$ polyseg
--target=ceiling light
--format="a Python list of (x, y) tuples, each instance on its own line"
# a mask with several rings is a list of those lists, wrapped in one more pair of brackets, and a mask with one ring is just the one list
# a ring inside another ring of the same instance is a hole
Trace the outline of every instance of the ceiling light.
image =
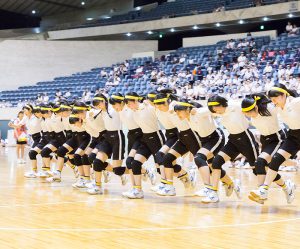
[(138, 11), (142, 9), (143, 8), (139, 6), (134, 9)]
[(293, 14), (291, 13), (287, 15), (289, 16), (287, 17), (292, 18), (293, 16)]
[(173, 28), (170, 29), (171, 32), (175, 32), (175, 29)]
[(152, 31), (148, 31), (148, 32), (146, 33), (150, 35), (154, 33)]
[(32, 10), (32, 14), (36, 14), (36, 10)]
[(85, 2), (83, 1), (82, 0), (81, 5), (85, 5)]
[(222, 25), (219, 23), (214, 24), (218, 27), (220, 27)]
[(239, 20), (239, 24), (244, 24), (244, 20)]
[(195, 30), (199, 29), (200, 28), (196, 25), (194, 25), (193, 28)]
[(263, 20), (263, 21), (267, 21), (268, 19), (268, 17), (264, 17)]
[(95, 18), (86, 18), (87, 21), (91, 21)]
[(131, 33), (127, 33), (127, 34), (125, 35), (129, 37), (133, 35)]

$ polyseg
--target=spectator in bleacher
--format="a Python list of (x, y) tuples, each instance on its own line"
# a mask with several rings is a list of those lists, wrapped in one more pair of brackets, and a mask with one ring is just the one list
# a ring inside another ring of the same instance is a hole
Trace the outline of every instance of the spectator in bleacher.
[(286, 71), (284, 67), (281, 65), (279, 65), (277, 73), (277, 77), (280, 78), (283, 76), (285, 76), (285, 71)]
[(235, 47), (235, 41), (232, 39), (228, 41), (227, 42), (226, 48), (229, 50), (233, 50)]
[(37, 96), (37, 101), (38, 103), (42, 103), (43, 102), (43, 98), (42, 94), (39, 93)]
[(71, 93), (69, 88), (64, 95), (65, 98), (68, 99), (71, 97)]
[(273, 68), (271, 64), (269, 63), (271, 62), (267, 62), (267, 63), (263, 71), (263, 74), (267, 76), (267, 77), (271, 76), (273, 72)]
[(252, 33), (248, 32), (246, 38), (250, 43), (250, 39), (251, 41), (253, 39), (251, 34)]
[(288, 77), (293, 74), (294, 70), (295, 69), (291, 68), (291, 65), (287, 65), (287, 68), (285, 72), (285, 76)]
[(238, 61), (240, 69), (241, 71), (245, 65), (247, 61), (247, 59), (244, 52), (243, 51), (239, 57), (238, 56)]
[(294, 24), (292, 29), (288, 34), (289, 37), (295, 36), (299, 34), (298, 29), (298, 27)]
[(60, 97), (62, 96), (62, 92), (58, 89), (57, 88), (55, 95), (55, 96)]
[(108, 76), (108, 74), (103, 68), (100, 72), (100, 77), (103, 78), (107, 78)]
[(184, 64), (186, 60), (187, 56), (186, 54), (182, 54), (179, 60), (180, 65), (181, 64)]
[(43, 101), (44, 103), (48, 103), (49, 101), (49, 97), (46, 92), (43, 94)]
[(293, 27), (294, 26), (290, 23), (292, 22), (288, 22), (286, 26), (286, 32), (289, 33), (292, 31)]

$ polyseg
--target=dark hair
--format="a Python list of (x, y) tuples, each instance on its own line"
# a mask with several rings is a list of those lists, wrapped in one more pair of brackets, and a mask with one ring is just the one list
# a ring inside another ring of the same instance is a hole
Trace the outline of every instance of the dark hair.
[[(89, 108), (90, 107), (83, 102), (75, 102), (73, 108), (72, 113), (75, 114), (81, 113), (88, 110)], [(83, 109), (80, 109), (81, 107)], [(77, 109), (78, 107), (79, 109)]]
[(271, 102), (266, 95), (262, 94), (253, 94), (249, 97), (244, 99), (241, 104), (242, 109), (252, 107), (250, 106), (255, 106), (248, 111), (244, 111), (243, 109), (243, 112), (249, 112), (254, 110), (254, 109), (256, 105), (258, 109), (258, 113), (262, 116), (271, 116), (271, 114), (268, 109), (268, 103), (270, 103)]
[(111, 95), (109, 99), (109, 103), (112, 105), (114, 105), (118, 103), (120, 104), (124, 102), (125, 98), (124, 97), (121, 93), (115, 93)]
[(60, 111), (63, 112), (67, 111), (71, 111), (72, 108), (70, 104), (66, 101), (62, 101), (61, 103), (60, 101)]
[[(228, 107), (228, 102), (226, 98), (225, 100), (225, 98), (218, 95), (213, 95), (215, 96), (211, 96), (208, 100), (207, 105), (208, 103), (208, 108), (210, 112), (215, 113), (215, 111), (213, 109), (214, 106), (217, 106)], [(219, 104), (210, 105), (210, 103), (213, 103), (214, 102)]]
[[(276, 87), (282, 89), (287, 92), (290, 96), (294, 97), (298, 97), (299, 96), (297, 92), (289, 89), (284, 85), (279, 83), (279, 84), (274, 85), (274, 87)], [(271, 97), (276, 97), (284, 95), (285, 93), (272, 88), (270, 88), (272, 89), (268, 91), (268, 95), (269, 99)]]
[(30, 104), (25, 104), (27, 105), (23, 106), (22, 110), (26, 109), (31, 112), (33, 112), (33, 106)]
[[(179, 100), (174, 107), (174, 111), (189, 110), (194, 109), (192, 108), (197, 108), (201, 107), (201, 104), (199, 104), (193, 101), (191, 101), (185, 98), (183, 98)], [(185, 104), (187, 105), (184, 105)]]
[(60, 104), (55, 104), (51, 107), (53, 108), (53, 113), (55, 113), (56, 114), (61, 112)]
[[(158, 93), (153, 101), (155, 105), (161, 105), (166, 103), (170, 104), (169, 103), (172, 101), (169, 94), (163, 93)], [(159, 102), (156, 102), (157, 101)]]
[(19, 114), (24, 114), (24, 112), (23, 111), (19, 111), (17, 116), (21, 115)]
[(41, 109), (40, 106), (34, 106), (32, 112), (34, 114), (41, 113)]
[[(157, 92), (153, 91), (152, 91), (148, 93), (146, 97), (146, 99), (147, 99), (152, 102), (156, 99)], [(150, 96), (152, 95), (155, 95), (155, 97)]]
[(72, 125), (76, 123), (76, 122), (83, 121), (76, 115), (77, 113), (72, 112), (70, 116), (69, 117), (69, 123)]
[[(92, 100), (92, 105), (95, 106), (99, 105), (100, 102), (105, 102), (106, 111), (109, 117), (111, 118), (113, 117), (109, 114), (108, 107), (108, 100), (106, 96), (104, 94), (100, 93), (98, 95), (97, 93), (94, 97), (93, 102)], [(98, 98), (102, 98), (104, 100), (96, 99)]]
[[(43, 114), (47, 114), (48, 112), (52, 112), (52, 107), (48, 104), (40, 104), (41, 112)], [(50, 110), (43, 110), (43, 108), (46, 108)]]
[[(125, 103), (128, 103), (130, 101), (136, 101), (136, 100), (140, 102), (142, 98), (141, 99), (141, 95), (140, 97), (136, 92), (130, 92), (126, 94), (125, 97)], [(126, 96), (130, 96), (138, 98), (136, 99), (131, 99)]]

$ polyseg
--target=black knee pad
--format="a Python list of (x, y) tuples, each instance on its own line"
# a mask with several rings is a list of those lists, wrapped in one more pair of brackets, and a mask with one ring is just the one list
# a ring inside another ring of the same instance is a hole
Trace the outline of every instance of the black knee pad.
[(213, 157), (207, 160), (208, 165), (209, 164), (212, 164), (213, 158)]
[(204, 155), (200, 153), (197, 153), (194, 159), (195, 163), (196, 164), (198, 168), (206, 166), (208, 166), (207, 161), (207, 157)]
[(142, 163), (140, 161), (134, 160), (133, 160), (131, 164), (132, 165), (132, 169), (133, 175), (141, 175), (141, 173)]
[(252, 169), (254, 175), (257, 176), (257, 172), (255, 168)]
[(72, 165), (76, 165), (75, 164), (74, 158), (70, 158), (69, 160)]
[(163, 158), (163, 166), (166, 168), (173, 168), (173, 162), (177, 159), (176, 156), (172, 155), (174, 154), (167, 153)]
[(157, 164), (162, 165), (163, 164), (163, 160), (165, 155), (166, 154), (160, 151), (158, 151), (155, 155), (156, 163), (159, 163)]
[(279, 174), (278, 173), (273, 181), (274, 182), (275, 182), (281, 179), (281, 175)]
[(81, 158), (82, 162), (82, 165), (90, 165), (90, 163), (88, 159), (88, 155), (84, 154)]
[(158, 174), (161, 174), (160, 168), (158, 168), (156, 169)]
[(64, 156), (68, 153), (68, 149), (63, 146), (59, 147), (59, 149), (57, 151), (57, 156), (60, 157), (66, 157)]
[(225, 165), (225, 161), (223, 157), (219, 155), (218, 155), (215, 157), (214, 158), (212, 162), (212, 168), (215, 169), (221, 170), (223, 165), (224, 163)]
[(29, 156), (30, 160), (35, 160), (38, 158), (36, 158), (38, 154), (35, 150), (30, 150), (29, 152)]
[(268, 164), (266, 160), (262, 158), (258, 157), (255, 163), (254, 162), (255, 169), (255, 173), (256, 171), (257, 175), (266, 175), (266, 170), (265, 168)]
[(179, 173), (181, 171), (182, 167), (180, 165), (176, 164), (172, 167), (174, 168), (174, 173)]
[(88, 160), (91, 165), (92, 163), (93, 165), (93, 163), (96, 158), (96, 154), (95, 153), (91, 153), (90, 155), (89, 153)]
[(105, 162), (101, 161), (101, 160), (96, 158), (93, 163), (93, 168), (95, 172), (100, 172), (106, 169), (106, 168), (108, 164)]
[(282, 163), (286, 160), (281, 154), (277, 153), (273, 156), (273, 157), (269, 165), (269, 169), (276, 171), (278, 171), (279, 168)]
[(131, 171), (132, 167), (132, 163), (134, 159), (133, 157), (127, 157), (126, 161), (126, 165), (127, 169), (130, 169)]
[(50, 148), (46, 147), (42, 149), (44, 150), (41, 151), (41, 156), (44, 158), (50, 158), (50, 153), (51, 155), (52, 151)]
[(69, 161), (68, 157), (65, 156), (64, 159), (64, 163), (67, 163)]
[(74, 164), (77, 166), (82, 166), (82, 162), (81, 158), (83, 158), (78, 154), (74, 154)]
[(120, 176), (124, 174), (126, 169), (126, 167), (120, 167), (122, 166), (114, 168), (113, 167), (113, 171), (116, 175)]
[(226, 173), (226, 171), (222, 169), (221, 170), (221, 174), (220, 178), (221, 178), (225, 177)]

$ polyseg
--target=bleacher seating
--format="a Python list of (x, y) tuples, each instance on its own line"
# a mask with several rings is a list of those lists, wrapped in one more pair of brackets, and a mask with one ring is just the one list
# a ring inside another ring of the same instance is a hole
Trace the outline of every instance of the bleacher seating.
[[(153, 68), (157, 68), (164, 71), (166, 75), (171, 75), (175, 72), (186, 69), (192, 70), (198, 64), (201, 68), (201, 73), (204, 77), (207, 73), (206, 68), (209, 66), (216, 70), (221, 65), (225, 64), (229, 67), (233, 65), (234, 60), (244, 51), (249, 60), (256, 64), (261, 76), (264, 68), (268, 61), (277, 61), (273, 65), (277, 67), (281, 64), (290, 64), (300, 61), (300, 57), (297, 52), (300, 44), (300, 36), (288, 37), (287, 34), (283, 34), (274, 40), (270, 40), (269, 36), (259, 37), (255, 37), (256, 46), (257, 50), (262, 54), (266, 51), (285, 51), (284, 55), (279, 53), (274, 57), (268, 57), (266, 52), (266, 58), (263, 60), (249, 52), (249, 48), (229, 50), (225, 49), (227, 41), (221, 41), (214, 45), (201, 46), (195, 47), (180, 48), (169, 55), (172, 57), (179, 57), (183, 54), (187, 55), (185, 63), (181, 64), (175, 64), (167, 60), (163, 62), (158, 60), (152, 60), (152, 57), (136, 58), (128, 60), (129, 64), (128, 73), (122, 78), (119, 85), (111, 87), (109, 94), (116, 92), (125, 93), (131, 91), (135, 91), (142, 95), (156, 89), (150, 82), (150, 74)], [(15, 105), (21, 100), (35, 100), (38, 93), (47, 93), (49, 97), (53, 99), (56, 90), (59, 89), (63, 92), (70, 88), (72, 96), (81, 96), (85, 89), (95, 90), (97, 88), (104, 88), (108, 78), (100, 78), (100, 71), (104, 70), (109, 73), (115, 65), (111, 67), (101, 68), (94, 68), (87, 72), (77, 73), (70, 76), (60, 77), (56, 78), (52, 81), (40, 82), (33, 86), (21, 86), (18, 90), (10, 91), (4, 91), (0, 93), (0, 100), (9, 102)], [(144, 73), (147, 77), (134, 77), (135, 71), (140, 65), (144, 65)], [(218, 56), (219, 50), (222, 50), (222, 61)], [(188, 60), (194, 60), (194, 64), (190, 65)], [(300, 74), (299, 68), (293, 74)], [(277, 73), (275, 69), (273, 76), (275, 78)]]

